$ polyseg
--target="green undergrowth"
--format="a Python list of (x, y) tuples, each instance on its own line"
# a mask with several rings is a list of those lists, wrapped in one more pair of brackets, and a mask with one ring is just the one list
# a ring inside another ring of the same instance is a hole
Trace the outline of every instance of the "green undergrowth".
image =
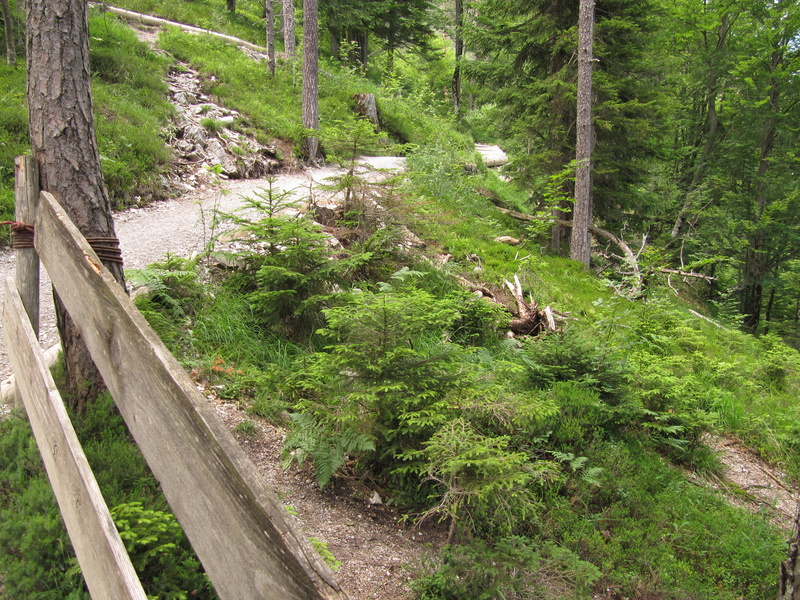
[[(104, 396), (91, 405), (85, 414), (71, 416), (75, 429), (124, 544), (148, 597), (170, 600), (193, 598), (217, 598), (181, 528), (170, 511), (155, 479), (150, 472), (108, 396)], [(34, 598), (45, 600), (89, 600), (89, 594), (70, 543), (28, 422), (20, 416), (13, 415), (0, 421), (0, 571), (4, 585), (2, 597), (11, 600), (27, 600)]]
[[(301, 65), (280, 61), (274, 78), (268, 75), (265, 63), (254, 61), (236, 47), (208, 36), (191, 35), (176, 29), (169, 29), (159, 36), (159, 45), (177, 59), (189, 63), (203, 74), (205, 92), (213, 95), (224, 105), (242, 113), (237, 126), (267, 143), (274, 137), (300, 144), (307, 134), (301, 124)], [(335, 150), (324, 145), (342, 123), (351, 124), (355, 121), (355, 93), (376, 93), (384, 129), (383, 137), (376, 137), (376, 145), (362, 149), (371, 153), (385, 154), (398, 152), (398, 144), (424, 145), (437, 139), (458, 147), (467, 148), (471, 143), (466, 137), (453, 131), (448, 121), (429, 106), (423, 106), (417, 95), (404, 100), (396, 97), (396, 90), (383, 88), (338, 63), (323, 57), (320, 64), (319, 103), (321, 135), (324, 150)]]
[[(284, 197), (265, 189), (257, 217), (227, 219), (250, 234), (248, 248), (227, 257), (236, 268), (211, 269), (202, 261), (168, 260), (145, 271), (163, 286), (138, 305), (192, 373), (251, 414), (288, 427), (284, 461), (311, 465), (321, 486), (376, 488), (412, 520), (442, 524), (453, 542), (416, 574), (419, 598), (589, 598), (603, 588), (631, 598), (761, 599), (775, 595), (777, 566), (785, 553), (785, 534), (773, 528), (767, 516), (738, 508), (699, 480), (720, 474), (720, 463), (704, 442), (706, 433), (736, 436), (795, 478), (799, 477), (796, 399), (800, 370), (797, 354), (774, 337), (751, 337), (692, 316), (682, 304), (656, 288), (643, 300), (629, 301), (568, 260), (541, 253), (534, 233), (495, 210), (499, 202), (524, 210), (525, 196), (477, 167), (469, 154), (431, 148), (409, 158), (410, 173), (403, 185), (393, 185), (383, 228), (373, 228), (375, 215), (355, 201), (346, 218), (354, 230), (345, 247), (332, 251), (309, 220), (279, 216)], [(527, 298), (568, 315), (560, 332), (534, 338), (505, 339), (509, 313), (464, 289), (464, 278), (503, 299), (503, 282), (518, 277)], [(425, 252), (399, 250), (393, 228), (409, 226), (429, 242)], [(518, 237), (517, 246), (494, 240), (501, 235)]]
[[(174, 110), (166, 99), (167, 88), (164, 78), (171, 62), (169, 58), (151, 51), (147, 45), (138, 41), (132, 30), (113, 16), (91, 10), (90, 15), (90, 67), (93, 77), (93, 97), (95, 109), (96, 133), (106, 183), (113, 203), (118, 207), (135, 204), (161, 196), (159, 176), (168, 166), (170, 155), (165, 143), (164, 134)], [(30, 152), (25, 84), (26, 79), (24, 55), (15, 67), (0, 64), (0, 220), (10, 220), (13, 214), (14, 157)]]
[(265, 29), (264, 4), (253, 0), (236, 0), (236, 14), (231, 14), (225, 10), (225, 2), (212, 0), (195, 0), (188, 2), (181, 0), (121, 0), (114, 3), (115, 6), (160, 17), (172, 21), (234, 36), (261, 46), (265, 46)]

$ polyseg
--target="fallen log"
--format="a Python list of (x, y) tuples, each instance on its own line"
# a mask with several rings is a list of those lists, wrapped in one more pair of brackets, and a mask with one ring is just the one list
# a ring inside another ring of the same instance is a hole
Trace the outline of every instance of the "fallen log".
[(483, 284), (477, 284), (461, 276), (455, 276), (460, 284), (468, 289), (479, 294), (483, 299), (502, 306), (511, 313), (514, 318), (509, 321), (509, 330), (515, 335), (538, 335), (543, 332), (554, 332), (560, 330), (560, 322), (566, 319), (567, 315), (554, 310), (549, 306), (539, 310), (538, 304), (531, 297), (528, 302), (524, 298), (519, 278), (515, 275), (513, 284), (505, 279), (504, 283), (511, 293), (515, 303), (515, 307), (511, 307), (498, 296), (501, 290), (493, 291)]
[(147, 25), (162, 27), (168, 26), (178, 28), (189, 33), (210, 35), (242, 47), (261, 53), (267, 53), (267, 49), (257, 45), (235, 37), (205, 29), (167, 20), (136, 12), (115, 7), (100, 3), (91, 3), (100, 7), (103, 11), (111, 13), (128, 20), (137, 21)]
[[(15, 403), (16, 395), (16, 382), (15, 377), (13, 374), (0, 384), (0, 404), (4, 404), (11, 405)], [(46, 351), (44, 353), (45, 362), (48, 367), (52, 367), (56, 362), (61, 351), (61, 344), (57, 343)]]

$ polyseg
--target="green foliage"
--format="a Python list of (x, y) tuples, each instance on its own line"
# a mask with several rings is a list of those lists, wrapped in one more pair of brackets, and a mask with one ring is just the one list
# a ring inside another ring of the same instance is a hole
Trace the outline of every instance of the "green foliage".
[(230, 262), (241, 265), (227, 283), (246, 295), (254, 314), (262, 319), (263, 323), (274, 330), (282, 330), (299, 337), (305, 336), (319, 324), (320, 309), (325, 306), (333, 295), (333, 284), (344, 284), (344, 275), (370, 259), (369, 254), (340, 257), (334, 260), (319, 226), (295, 210), (291, 191), (280, 191), (273, 188), (271, 179), (268, 188), (244, 199), (240, 214), (221, 214), (217, 217), (223, 221), (233, 222), (245, 236), (242, 242), (247, 248), (230, 256)]
[(623, 357), (612, 349), (597, 343), (596, 339), (587, 332), (582, 332), (576, 329), (570, 329), (562, 333), (523, 340), (522, 359), (527, 368), (532, 385), (538, 388), (550, 388), (554, 383), (569, 381), (595, 391), (611, 404), (617, 404), (625, 394), (629, 376), (628, 368)]
[(457, 359), (460, 349), (438, 337), (456, 317), (455, 304), (448, 300), (437, 300), (427, 293), (416, 289), (411, 282), (415, 272), (403, 270), (394, 275), (394, 284), (383, 284), (380, 292), (355, 292), (350, 295), (346, 305), (325, 310), (327, 326), (316, 333), (336, 343), (309, 358), (296, 380), (305, 399), (300, 406), (319, 420), (325, 431), (362, 432), (375, 442), (378, 457), (390, 465), (406, 449), (425, 439), (448, 418), (449, 411), (445, 393), (459, 384)]
[(460, 600), (464, 598), (474, 598), (478, 600), (497, 600), (503, 598), (518, 598), (550, 600), (570, 598), (588, 598), (591, 586), (601, 578), (601, 571), (594, 565), (582, 559), (579, 555), (551, 542), (540, 544), (520, 536), (503, 537), (492, 543), (476, 540), (464, 545), (448, 546), (443, 550), (440, 563), (436, 563), (413, 584), (419, 600)]
[(488, 437), (481, 434), (461, 417), (443, 425), (423, 444), (420, 453), (425, 459), (427, 480), (435, 482), (438, 489), (435, 497), (439, 502), (422, 517), (438, 514), (441, 520), (450, 518), (452, 533), (458, 525), (467, 534), (478, 527), (485, 533), (499, 532), (509, 534), (519, 530), (520, 525), (535, 520), (538, 507), (536, 500), (527, 488), (535, 480), (544, 480), (558, 472), (557, 466), (545, 461), (530, 463), (527, 453), (509, 451), (510, 438), (506, 436)]
[[(131, 440), (119, 415), (112, 411), (113, 402), (107, 394), (88, 406), (85, 414), (71, 416), (79, 438), (107, 503), (118, 507), (112, 511), (143, 585), (148, 594), (164, 599), (209, 598), (216, 597), (177, 522), (165, 511), (166, 503), (136, 446)], [(89, 598), (28, 422), (13, 416), (0, 420), (0, 569), (4, 586), (3, 597), (12, 600), (26, 600), (30, 598), (84, 600)]]
[(234, 427), (233, 431), (239, 435), (246, 438), (252, 438), (257, 436), (258, 432), (258, 428), (254, 422), (248, 419), (246, 419), (238, 424)]
[(321, 540), (315, 537), (310, 537), (309, 540), (325, 562), (336, 573), (340, 568), (342, 564), (328, 548), (328, 543)]
[(365, 454), (375, 450), (375, 444), (369, 436), (349, 428), (337, 431), (330, 429), (330, 424), (321, 424), (308, 414), (296, 413), (291, 415), (292, 429), (284, 444), (285, 463), (290, 464), (293, 460), (302, 465), (308, 458), (313, 462), (316, 473), (318, 485), (322, 488), (326, 487), (334, 476), (350, 461), (356, 460)]
[(207, 576), (201, 572), (200, 565), (193, 553), (187, 550), (188, 544), (180, 526), (173, 515), (162, 511), (145, 509), (139, 501), (113, 506), (111, 513), (114, 522), (140, 580), (153, 583), (145, 584), (147, 593), (162, 600), (185, 600), (201, 595), (214, 597)]

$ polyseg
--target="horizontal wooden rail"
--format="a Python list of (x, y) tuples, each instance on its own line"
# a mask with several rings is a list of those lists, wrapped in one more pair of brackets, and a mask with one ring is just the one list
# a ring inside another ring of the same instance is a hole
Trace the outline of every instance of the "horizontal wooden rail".
[(14, 281), (10, 278), (5, 281), (5, 296), (3, 318), (5, 344), (12, 365), (17, 376), (16, 381), (49, 478), (88, 588), (94, 599), (147, 600), (139, 581), (72, 426), (61, 398), (53, 381)]
[(284, 600), (347, 599), (331, 572), (268, 487), (226, 427), (213, 412), (196, 387), (76, 229), (51, 194), (42, 191), (35, 226), (35, 246), (60, 297), (74, 321), (131, 432), (219, 594), (223, 600), (279, 599)]

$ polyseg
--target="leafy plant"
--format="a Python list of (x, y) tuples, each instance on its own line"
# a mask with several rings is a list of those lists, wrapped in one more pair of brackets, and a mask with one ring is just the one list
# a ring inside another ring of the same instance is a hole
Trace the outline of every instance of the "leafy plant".
[(441, 519), (450, 519), (450, 530), (448, 541), (452, 544), (459, 524), (465, 533), (469, 533), (479, 523), (485, 528), (490, 522), (492, 530), (508, 534), (514, 532), (519, 524), (534, 519), (539, 505), (527, 488), (533, 480), (540, 480), (558, 473), (557, 465), (543, 461), (531, 464), (527, 453), (508, 451), (510, 440), (507, 436), (486, 437), (472, 427), (461, 417), (441, 426), (423, 445), (420, 454), (425, 458), (427, 479), (436, 483), (441, 492), (436, 494), (437, 504), (422, 515), (422, 519), (438, 514)]
[(284, 463), (288, 466), (293, 460), (302, 465), (309, 458), (315, 466), (318, 485), (322, 488), (326, 487), (334, 476), (350, 461), (375, 450), (375, 444), (369, 436), (349, 428), (337, 431), (331, 429), (331, 424), (320, 424), (311, 414), (295, 413), (291, 415), (292, 429), (284, 444)]
[(506, 536), (493, 543), (475, 539), (466, 544), (446, 547), (442, 553), (441, 562), (435, 563), (413, 584), (420, 600), (460, 600), (464, 598), (474, 598), (480, 600), (493, 600), (499, 598), (541, 600), (560, 600), (566, 598), (585, 598), (593, 584), (601, 578), (601, 571), (594, 565), (584, 560), (579, 555), (549, 541), (541, 544), (521, 536)]

